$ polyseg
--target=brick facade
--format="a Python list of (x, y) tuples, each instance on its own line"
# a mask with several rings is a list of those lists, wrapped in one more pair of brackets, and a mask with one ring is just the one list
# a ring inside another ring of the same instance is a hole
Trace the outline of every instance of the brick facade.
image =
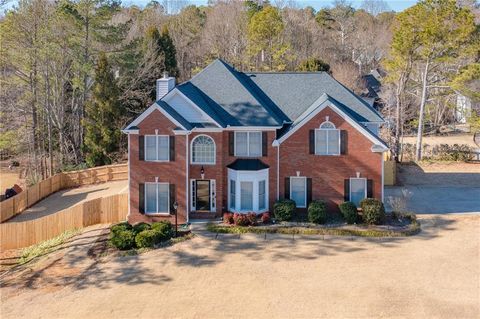
[[(280, 146), (280, 160), (279, 197), (284, 198), (284, 177), (296, 176), (298, 170), (301, 176), (312, 177), (312, 199), (326, 199), (331, 209), (336, 209), (336, 204), (342, 203), (344, 196), (344, 179), (356, 176), (356, 172), (373, 181), (373, 193), (375, 198), (381, 198), (382, 190), (382, 153), (371, 153), (372, 142), (331, 109), (327, 107), (316, 116), (288, 138)], [(173, 220), (173, 216), (148, 216), (139, 212), (139, 183), (154, 182), (157, 176), (159, 182), (166, 182), (175, 184), (179, 223), (186, 222), (189, 209), (187, 205), (187, 196), (190, 203), (190, 179), (200, 179), (201, 165), (189, 164), (188, 169), (188, 189), (186, 178), (186, 143), (188, 143), (190, 157), (192, 139), (199, 135), (207, 135), (215, 140), (216, 150), (216, 163), (212, 165), (203, 165), (206, 179), (216, 179), (216, 213), (219, 217), (226, 209), (228, 197), (227, 166), (237, 158), (229, 155), (229, 131), (205, 132), (193, 132), (189, 135), (175, 135), (175, 160), (171, 162), (151, 162), (139, 160), (139, 135), (154, 134), (157, 128), (159, 134), (172, 135), (176, 126), (159, 111), (155, 110), (139, 124), (139, 134), (129, 134), (130, 213), (128, 219), (132, 223), (143, 221), (149, 222), (165, 219)], [(327, 115), (339, 130), (347, 130), (347, 151), (345, 155), (335, 156), (320, 156), (309, 154), (309, 131), (319, 127)], [(273, 204), (277, 198), (277, 148), (271, 145), (276, 136), (276, 131), (267, 131), (267, 156), (259, 158), (269, 166), (269, 209), (272, 210)]]

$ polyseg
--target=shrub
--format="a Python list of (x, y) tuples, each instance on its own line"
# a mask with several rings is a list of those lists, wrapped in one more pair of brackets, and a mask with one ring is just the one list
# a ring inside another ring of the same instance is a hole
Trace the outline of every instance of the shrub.
[(379, 224), (383, 222), (385, 217), (385, 211), (383, 203), (380, 200), (372, 198), (364, 198), (360, 203), (362, 211), (362, 217), (364, 222), (368, 224)]
[(141, 222), (134, 225), (133, 226), (133, 231), (136, 235), (137, 234), (145, 230), (147, 230), (151, 229), (151, 226), (147, 223)]
[(326, 214), (327, 214), (325, 201), (321, 200), (315, 200), (310, 203), (308, 207), (308, 220), (313, 223), (319, 224), (327, 222), (326, 221)]
[(172, 224), (168, 221), (159, 221), (161, 222), (156, 222), (151, 224), (151, 229), (157, 231), (159, 236), (159, 241), (167, 240), (173, 237), (174, 235), (174, 230)]
[(131, 230), (132, 228), (132, 226), (127, 222), (123, 222), (111, 226), (110, 229), (112, 233), (116, 233), (120, 231)]
[(275, 218), (279, 220), (280, 221), (287, 221), (291, 219), (293, 215), (296, 205), (294, 201), (288, 199), (284, 199), (284, 200), (277, 201), (274, 205), (274, 212)]
[(257, 216), (256, 213), (251, 212), (246, 215), (249, 225), (253, 226), (256, 225), (257, 220)]
[(271, 219), (270, 214), (269, 212), (264, 212), (261, 217), (261, 220), (263, 224), (267, 224), (270, 223)]
[(228, 212), (223, 214), (223, 222), (226, 224), (230, 224), (230, 225), (234, 223), (233, 216), (233, 214)]
[(246, 226), (250, 225), (250, 221), (247, 216), (248, 215), (244, 214), (235, 213), (233, 216), (234, 224), (237, 226)]
[(155, 229), (145, 229), (137, 234), (135, 237), (135, 242), (137, 247), (140, 248), (146, 248), (153, 247), (156, 243), (160, 242), (160, 240), (161, 234), (159, 230)]
[(338, 206), (345, 220), (348, 224), (352, 224), (356, 222), (358, 220), (358, 216), (357, 209), (356, 205), (352, 202), (347, 201), (347, 202), (342, 203)]
[[(112, 245), (121, 250), (127, 250), (135, 247), (135, 235), (132, 229), (126, 229), (126, 227), (122, 225), (115, 225), (111, 227), (110, 242)], [(114, 227), (117, 226), (119, 227)]]

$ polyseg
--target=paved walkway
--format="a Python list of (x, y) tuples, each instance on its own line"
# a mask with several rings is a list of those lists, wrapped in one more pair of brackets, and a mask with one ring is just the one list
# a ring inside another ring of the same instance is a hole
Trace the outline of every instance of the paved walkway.
[(257, 235), (253, 234), (231, 235), (199, 234), (191, 240), (172, 246), (133, 256), (96, 258), (87, 238), (96, 236), (95, 232), (86, 233), (72, 242), (64, 257), (55, 254), (19, 273), (1, 278), (1, 318), (214, 318), (477, 318), (480, 311), (480, 237), (480, 215), (436, 216), (423, 215), (421, 219), (423, 230), (419, 235), (406, 238), (390, 238), (383, 240), (341, 238), (313, 236)]
[(124, 180), (125, 181), (117, 181), (85, 186), (71, 189), (64, 190), (54, 193), (8, 221), (6, 222), (20, 222), (34, 219), (49, 215), (70, 207), (82, 202), (85, 201), (112, 195), (127, 192), (128, 190), (128, 181)]
[(389, 197), (403, 198), (403, 194), (405, 191), (407, 195), (406, 199), (407, 209), (418, 214), (472, 213), (480, 213), (480, 187), (423, 185), (406, 185), (408, 186), (388, 187), (385, 188), (385, 201), (387, 210), (391, 209), (389, 202)]

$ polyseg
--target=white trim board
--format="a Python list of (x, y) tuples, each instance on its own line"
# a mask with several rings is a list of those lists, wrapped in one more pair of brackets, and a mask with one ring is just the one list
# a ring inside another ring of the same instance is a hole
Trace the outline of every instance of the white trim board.
[[(166, 96), (162, 98), (163, 101), (167, 103), (171, 100), (176, 96), (178, 95), (179, 96), (187, 102), (190, 106), (194, 108), (198, 111), (204, 116), (206, 117), (214, 123), (217, 127), (221, 127), (221, 125), (211, 117), (208, 113), (203, 110), (191, 100), (177, 88), (175, 88), (169, 92)], [(171, 104), (169, 104), (174, 110), (180, 114)]]
[[(283, 143), (287, 138), (300, 129), (303, 125), (311, 120), (321, 111), (327, 107), (329, 107), (370, 140), (375, 145), (373, 146), (380, 144), (378, 150), (379, 151), (383, 152), (388, 150), (388, 148), (384, 146), (382, 141), (377, 137), (367, 130), (363, 125), (359, 123), (354, 120), (340, 109), (335, 103), (335, 102), (328, 98), (328, 96), (322, 95), (322, 97), (317, 100), (307, 110), (309, 113), (306, 112), (299, 117), (300, 119), (296, 125), (279, 139), (278, 138), (278, 143)], [(316, 103), (320, 103), (316, 106), (315, 105)]]
[[(156, 103), (154, 103), (148, 108), (140, 115), (133, 121), (128, 125), (127, 129), (121, 131), (128, 134), (129, 132), (128, 127), (137, 126), (154, 111), (158, 110), (164, 115), (173, 123), (178, 126), (186, 130), (186, 128), (180, 123), (172, 117), (172, 116)], [(138, 129), (136, 133), (138, 134)]]

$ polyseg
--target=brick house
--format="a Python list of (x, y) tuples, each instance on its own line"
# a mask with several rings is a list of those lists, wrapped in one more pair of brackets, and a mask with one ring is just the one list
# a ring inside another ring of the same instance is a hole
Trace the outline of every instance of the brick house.
[(261, 213), (271, 210), (275, 201), (284, 198), (295, 200), (298, 210), (305, 210), (311, 200), (325, 199), (331, 209), (338, 209), (336, 205), (348, 199), (356, 203), (366, 197), (383, 198), (383, 152), (388, 151), (385, 144), (377, 135), (383, 118), (364, 101), (325, 72), (297, 73), (242, 73), (220, 60), (216, 60), (189, 81), (175, 86), (175, 79), (167, 76), (157, 81), (157, 102), (153, 104), (123, 130), (128, 136), (129, 180), (129, 222), (154, 221), (171, 218), (174, 201), (178, 204), (179, 223), (184, 223), (193, 218), (206, 218), (221, 215), (224, 211)]

